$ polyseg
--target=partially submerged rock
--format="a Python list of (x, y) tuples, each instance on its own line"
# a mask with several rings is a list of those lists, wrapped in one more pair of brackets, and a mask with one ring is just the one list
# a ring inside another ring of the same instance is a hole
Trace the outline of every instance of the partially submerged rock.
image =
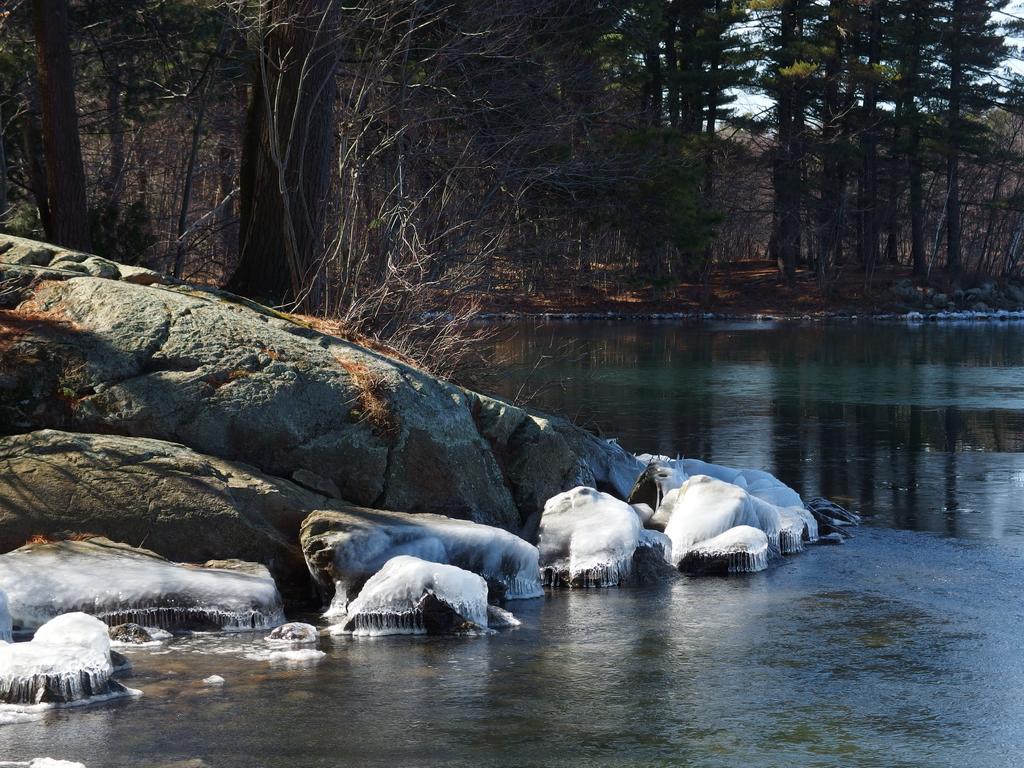
[(307, 623), (297, 622), (289, 622), (274, 629), (266, 638), (268, 642), (299, 645), (304, 644), (314, 644), (319, 642), (319, 632), (316, 627)]
[(537, 548), (503, 529), (437, 515), (401, 513), (349, 507), (341, 511), (318, 511), (309, 516), (302, 525), (301, 544), (311, 573), (327, 594), (334, 593), (330, 614), (345, 613), (349, 599), (353, 599), (365, 582), (393, 557), (405, 554), (434, 562), (453, 565), (480, 575), (487, 581), (495, 598), (516, 599), (541, 596)]
[(588, 587), (616, 586), (635, 577), (635, 557), (651, 554), (657, 559), (664, 560), (663, 540), (645, 534), (640, 517), (632, 507), (610, 495), (591, 488), (579, 487), (555, 496), (546, 503), (540, 523), (538, 545), (544, 582), (553, 586)]
[(88, 613), (111, 625), (131, 623), (173, 630), (235, 630), (268, 629), (284, 622), (281, 599), (273, 580), (236, 572), (174, 564), (153, 553), (100, 538), (79, 541), (33, 543), (0, 557), (0, 588), (7, 592), (15, 632), (32, 630), (59, 614), (75, 611)]
[(488, 628), (487, 584), (480, 576), (454, 566), (436, 563), (409, 556), (398, 556), (391, 559), (366, 582), (356, 599), (352, 601), (342, 625), (343, 630), (358, 635), (421, 634), (437, 635), (474, 633)]
[(150, 632), (144, 627), (135, 623), (128, 622), (110, 627), (108, 632), (110, 640), (117, 643), (127, 645), (140, 645), (154, 642), (154, 638)]
[(125, 692), (124, 687), (111, 679), (113, 672), (106, 626), (98, 620), (82, 613), (69, 613), (57, 617), (40, 627), (31, 642), (0, 645), (0, 702), (10, 704), (68, 703), (93, 697)]

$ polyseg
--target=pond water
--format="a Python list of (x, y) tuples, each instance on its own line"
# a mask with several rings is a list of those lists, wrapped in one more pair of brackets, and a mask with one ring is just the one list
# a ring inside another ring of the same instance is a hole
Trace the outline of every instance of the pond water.
[[(519, 329), (497, 345), (509, 366), (497, 387), (507, 394), (539, 390), (537, 406), (570, 413), (634, 449), (675, 453), (772, 470), (806, 495), (831, 495), (870, 515), (852, 540), (842, 547), (813, 547), (764, 573), (741, 577), (679, 580), (646, 588), (564, 592), (509, 604), (523, 627), (477, 639), (332, 638), (319, 663), (272, 664), (258, 635), (179, 637), (160, 649), (131, 651), (141, 697), (82, 709), (54, 711), (35, 721), (0, 728), (0, 760), (46, 755), (83, 761), (88, 767), (160, 765), (197, 758), (214, 767), (269, 766), (1014, 766), (1024, 747), (1024, 496), (1024, 327), (1007, 325), (959, 326), (645, 325), (560, 323)], [(221, 687), (201, 683), (212, 673), (226, 678)], [(535, 360), (551, 354), (558, 364), (535, 368)]]

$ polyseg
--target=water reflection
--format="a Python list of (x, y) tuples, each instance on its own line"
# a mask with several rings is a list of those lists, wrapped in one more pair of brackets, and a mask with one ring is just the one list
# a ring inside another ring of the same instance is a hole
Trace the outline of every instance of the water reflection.
[[(518, 326), (512, 336), (497, 343), (497, 354), (511, 366), (491, 388), (508, 398), (519, 392), (537, 392), (536, 407), (568, 414), (604, 434), (617, 436), (628, 449), (696, 456), (719, 462), (768, 468), (803, 493), (838, 498), (873, 516), (876, 523), (959, 536), (1024, 536), (1024, 505), (1019, 501), (1024, 458), (1024, 324), (903, 325), (571, 323)], [(546, 365), (535, 367), (537, 357), (551, 355)]]

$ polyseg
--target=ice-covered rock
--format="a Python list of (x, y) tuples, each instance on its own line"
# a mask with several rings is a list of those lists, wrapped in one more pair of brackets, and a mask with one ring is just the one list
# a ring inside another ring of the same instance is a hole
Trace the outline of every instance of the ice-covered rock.
[(751, 526), (741, 525), (691, 547), (683, 554), (678, 563), (679, 569), (685, 573), (703, 575), (758, 572), (768, 567), (769, 553), (768, 539), (764, 532)]
[(0, 642), (12, 642), (12, 622), (9, 610), (7, 597), (4, 590), (0, 588)]
[(760, 529), (761, 523), (747, 493), (741, 487), (704, 475), (697, 475), (687, 480), (681, 488), (670, 491), (663, 503), (671, 512), (665, 532), (672, 542), (672, 559), (677, 565), (688, 551), (700, 543), (714, 538), (737, 526), (748, 526)]
[[(705, 475), (741, 487), (752, 495), (779, 507), (803, 507), (804, 503), (798, 493), (773, 475), (763, 470), (735, 468), (694, 459), (671, 459), (667, 457), (644, 454), (637, 457), (645, 463), (645, 469), (637, 479), (629, 498), (631, 503), (647, 502), (657, 511), (660, 502), (670, 491), (680, 487), (692, 475)], [(658, 503), (651, 503), (652, 497)]]
[(15, 631), (29, 631), (61, 613), (84, 611), (111, 625), (130, 623), (172, 629), (236, 630), (269, 629), (284, 622), (281, 599), (273, 580), (238, 572), (187, 566), (170, 562), (150, 552), (97, 537), (82, 541), (62, 541), (28, 545), (0, 557), (0, 589), (6, 590)]
[(85, 614), (76, 612), (59, 616), (40, 627), (30, 642), (0, 645), (0, 703), (16, 705), (50, 703), (66, 703), (125, 691), (124, 687), (110, 679), (113, 673), (107, 628), (101, 621)]
[(414, 634), (449, 634), (485, 630), (488, 625), (487, 585), (483, 578), (472, 572), (450, 565), (427, 561), (416, 557), (401, 555), (391, 559), (366, 582), (356, 599), (351, 602), (343, 626), (345, 631), (358, 635)]
[(660, 544), (645, 534), (638, 515), (630, 505), (612, 496), (589, 488), (579, 487), (550, 498), (545, 505), (539, 528), (540, 563), (545, 583), (563, 586), (615, 586), (634, 576), (634, 557), (637, 552)]
[(510, 612), (500, 607), (493, 605), (488, 605), (487, 610), (487, 614), (488, 628), (493, 629), (513, 628), (521, 626), (521, 622)]
[(486, 579), (496, 596), (511, 600), (541, 596), (537, 548), (517, 536), (499, 528), (430, 514), (409, 514), (350, 507), (343, 511), (324, 511), (312, 513), (302, 525), (301, 543), (310, 571), (324, 588), (334, 588), (334, 597), (328, 612), (333, 615), (342, 615), (363, 584), (387, 562), (397, 555), (411, 555), (424, 560), (451, 565), (473, 572)]
[(57, 616), (44, 624), (34, 633), (33, 642), (43, 643), (56, 646), (75, 647), (84, 648), (109, 657), (111, 645), (107, 625), (93, 616), (80, 612), (71, 612)]
[(693, 475), (679, 488), (667, 493), (659, 512), (667, 516), (666, 533), (672, 541), (672, 561), (678, 565), (692, 549), (738, 526), (750, 526), (764, 533), (770, 549), (786, 555), (802, 551), (804, 541), (816, 541), (818, 536), (817, 522), (805, 507), (779, 507), (749, 493), (739, 485), (705, 475)]
[(319, 642), (319, 632), (316, 627), (307, 623), (297, 622), (290, 622), (275, 628), (265, 640), (272, 643), (297, 645), (304, 644), (314, 644)]

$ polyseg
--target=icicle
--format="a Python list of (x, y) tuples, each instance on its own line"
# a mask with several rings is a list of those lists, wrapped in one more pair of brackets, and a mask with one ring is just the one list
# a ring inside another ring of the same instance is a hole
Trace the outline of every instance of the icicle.
[(11, 615), (9, 611), (6, 593), (0, 588), (0, 642), (5, 642), (9, 643), (13, 640)]
[(750, 573), (764, 570), (768, 567), (770, 546), (767, 535), (761, 530), (748, 526), (737, 526), (720, 535), (691, 547), (679, 557), (678, 566), (683, 572), (694, 574), (715, 573), (719, 574), (732, 573)]

